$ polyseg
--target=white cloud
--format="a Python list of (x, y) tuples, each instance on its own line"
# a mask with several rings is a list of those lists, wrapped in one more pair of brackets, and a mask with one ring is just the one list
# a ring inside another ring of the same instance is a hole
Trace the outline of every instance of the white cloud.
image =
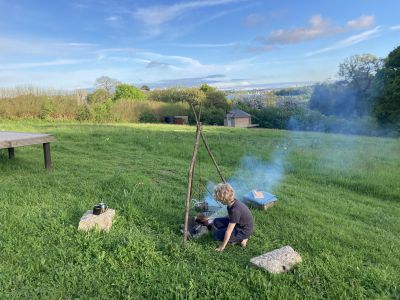
[(96, 53), (100, 54), (107, 53), (134, 53), (138, 52), (143, 51), (143, 49), (130, 47), (125, 47), (127, 48), (105, 48), (97, 50)]
[(162, 64), (173, 66), (179, 69), (179, 68), (183, 69), (190, 68), (200, 68), (198, 69), (206, 68), (210, 68), (214, 65), (204, 65), (199, 61), (193, 58), (189, 57), (182, 56), (166, 55), (161, 54), (152, 52), (144, 52), (139, 54), (153, 61), (156, 61)]
[(173, 44), (171, 45), (179, 47), (198, 48), (220, 48), (233, 47), (237, 45), (238, 43), (233, 42), (231, 43), (223, 43), (219, 44), (205, 43), (178, 43)]
[(390, 28), (392, 31), (396, 31), (400, 30), (400, 25), (393, 25), (395, 26), (391, 26)]
[(369, 16), (363, 15), (356, 19), (348, 21), (345, 26), (331, 26), (330, 20), (322, 17), (321, 15), (313, 15), (309, 20), (309, 26), (304, 28), (282, 29), (272, 31), (267, 37), (260, 38), (260, 40), (269, 45), (280, 44), (293, 44), (314, 39), (352, 30), (358, 30), (370, 27), (374, 24), (375, 20), (374, 16)]
[(94, 47), (98, 46), (98, 44), (90, 43), (84, 43), (75, 42), (71, 42), (67, 43), (61, 43), (56, 45), (65, 46), (81, 48), (85, 48)]
[(0, 53), (38, 53), (42, 51), (45, 47), (42, 46), (40, 42), (36, 43), (32, 41), (20, 39), (11, 38), (7, 37), (0, 37)]
[(114, 16), (110, 16), (104, 19), (107, 21), (110, 22), (115, 22), (119, 20), (121, 18), (118, 16), (112, 15)]
[(378, 26), (373, 29), (366, 31), (356, 35), (353, 35), (345, 39), (339, 41), (332, 45), (328, 47), (307, 53), (306, 56), (311, 56), (322, 53), (328, 52), (334, 50), (348, 47), (359, 43), (379, 36), (380, 34), (380, 26)]
[(69, 65), (76, 64), (80, 64), (86, 62), (88, 62), (88, 60), (78, 59), (80, 60), (72, 59), (59, 59), (61, 60), (47, 61), (43, 62), (23, 63), (4, 64), (0, 64), (0, 71), (7, 70), (24, 69), (33, 68), (37, 68), (53, 66)]
[(31, 54), (43, 56), (44, 55), (53, 54), (60, 55), (60, 53), (66, 53), (79, 52), (86, 51), (86, 48), (91, 48), (99, 46), (93, 43), (81, 42), (64, 42), (49, 40), (43, 40), (31, 38), (29, 39), (25, 38), (5, 37), (0, 37), (0, 54)]
[(347, 28), (352, 29), (365, 29), (373, 26), (375, 22), (375, 17), (372, 15), (369, 16), (363, 15), (358, 18), (347, 22)]
[(264, 40), (268, 44), (292, 44), (314, 39), (320, 37), (325, 36), (342, 31), (342, 29), (338, 27), (330, 27), (330, 23), (329, 19), (325, 19), (320, 15), (313, 15), (309, 21), (309, 27), (303, 28), (296, 28), (288, 30), (281, 29), (272, 31), (271, 34)]
[(141, 8), (136, 9), (133, 13), (133, 15), (136, 19), (145, 24), (148, 28), (148, 33), (154, 36), (158, 35), (162, 32), (161, 25), (162, 25), (173, 20), (178, 17), (191, 10), (206, 7), (215, 6), (244, 1), (242, 0), (205, 0), (203, 1), (191, 1), (178, 3), (170, 5), (158, 5)]

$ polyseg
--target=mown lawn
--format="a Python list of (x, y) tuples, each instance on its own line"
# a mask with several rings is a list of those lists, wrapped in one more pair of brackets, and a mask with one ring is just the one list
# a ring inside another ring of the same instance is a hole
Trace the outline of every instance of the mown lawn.
[[(74, 123), (55, 123), (36, 121), (0, 121), (0, 130), (43, 132), (54, 134), (56, 142), (52, 143), (53, 172), (44, 171), (41, 145), (17, 148), (15, 160), (9, 161), (5, 150), (0, 153), (0, 299), (106, 299), (115, 298), (138, 299), (249, 299), (343, 298), (354, 299), (400, 298), (400, 139), (345, 136), (255, 129), (250, 130), (205, 127), (206, 136), (223, 171), (228, 177), (234, 173), (243, 155), (251, 155), (268, 162), (277, 148), (285, 152), (284, 177), (272, 192), (279, 196), (279, 204), (267, 211), (254, 211), (256, 230), (246, 249), (229, 245), (223, 254), (214, 251), (218, 243), (207, 237), (190, 243), (186, 249), (182, 248), (179, 226), (183, 219), (187, 171), (191, 157), (195, 128), (182, 126), (121, 124), (115, 125), (97, 125)], [(289, 244), (303, 256), (303, 263), (288, 274), (274, 275), (248, 266), (250, 258)], [(117, 210), (117, 216), (111, 231), (107, 234), (77, 232), (80, 215), (101, 200)], [(215, 181), (219, 180), (203, 148), (200, 157), (202, 177)]]

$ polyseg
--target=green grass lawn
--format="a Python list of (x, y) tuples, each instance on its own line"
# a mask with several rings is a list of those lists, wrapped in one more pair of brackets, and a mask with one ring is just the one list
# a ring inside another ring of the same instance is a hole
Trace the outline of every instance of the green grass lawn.
[[(206, 127), (205, 132), (216, 158), (227, 177), (233, 175), (243, 155), (251, 155), (268, 162), (277, 148), (285, 152), (284, 177), (272, 192), (278, 196), (279, 204), (266, 211), (252, 210), (255, 218), (255, 233), (246, 249), (230, 245), (222, 254), (214, 251), (218, 243), (209, 236), (192, 242), (182, 249), (179, 225), (183, 220), (187, 183), (187, 172), (193, 148), (195, 128), (182, 126), (121, 124), (115, 125), (97, 125), (74, 123), (53, 123), (37, 121), (1, 121), (0, 130), (26, 131), (52, 133), (57, 139), (52, 145), (53, 172), (44, 171), (41, 145), (17, 148), (15, 160), (8, 160), (7, 152), (2, 150), (0, 156), (0, 299), (86, 299), (90, 298), (173, 299), (222, 299), (371, 298), (400, 299), (400, 139), (361, 137), (254, 129), (250, 130)], [(250, 258), (289, 244), (302, 255), (303, 263), (287, 274), (275, 275), (248, 266)], [(76, 230), (82, 213), (101, 200), (116, 209), (117, 215), (110, 233), (83, 233)], [(201, 172), (205, 179), (217, 181), (218, 177), (203, 147), (200, 152)]]

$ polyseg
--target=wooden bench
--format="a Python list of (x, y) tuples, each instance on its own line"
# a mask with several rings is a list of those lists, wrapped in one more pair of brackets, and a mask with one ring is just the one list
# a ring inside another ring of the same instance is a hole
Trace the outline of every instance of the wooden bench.
[(16, 132), (0, 131), (0, 149), (8, 149), (9, 158), (11, 159), (15, 156), (15, 152), (14, 148), (19, 147), (37, 144), (43, 144), (44, 158), (45, 168), (50, 171), (52, 166), (51, 160), (50, 147), (50, 143), (54, 140), (53, 136), (46, 134)]

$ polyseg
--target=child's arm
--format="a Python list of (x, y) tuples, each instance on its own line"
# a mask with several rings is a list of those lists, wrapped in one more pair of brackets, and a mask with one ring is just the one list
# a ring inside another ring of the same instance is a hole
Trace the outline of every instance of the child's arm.
[(216, 247), (216, 251), (222, 252), (225, 248), (227, 244), (228, 243), (232, 233), (236, 224), (237, 223), (229, 223), (225, 234), (224, 239), (220, 246), (217, 249)]

